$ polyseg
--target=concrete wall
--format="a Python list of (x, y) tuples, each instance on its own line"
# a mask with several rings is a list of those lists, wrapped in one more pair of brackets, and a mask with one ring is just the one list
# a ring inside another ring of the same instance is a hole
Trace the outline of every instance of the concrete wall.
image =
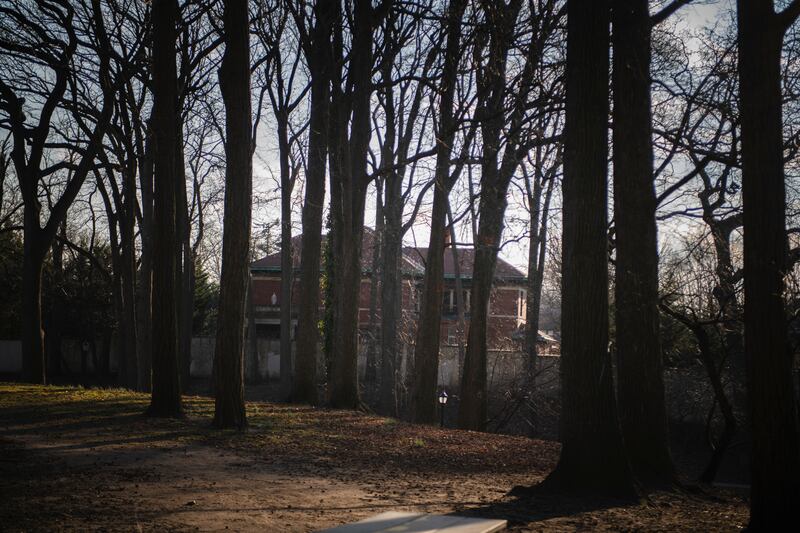
[(18, 373), (22, 371), (21, 341), (9, 340), (0, 340), (0, 373)]
[[(91, 345), (78, 340), (70, 339), (63, 339), (61, 345), (61, 358), (64, 372), (68, 374), (79, 374), (84, 373), (89, 374), (96, 373), (102, 364), (103, 352), (103, 340), (96, 340), (93, 352)], [(0, 340), (0, 373), (14, 374), (22, 372), (22, 358), (21, 341), (13, 340)], [(109, 360), (109, 372), (116, 372), (118, 367), (117, 351), (113, 340), (110, 345)]]

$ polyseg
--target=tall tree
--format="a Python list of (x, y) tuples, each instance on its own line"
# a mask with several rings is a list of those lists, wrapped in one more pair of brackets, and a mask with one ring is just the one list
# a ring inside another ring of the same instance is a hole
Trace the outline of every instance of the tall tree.
[(494, 271), (504, 228), (509, 184), (531, 146), (553, 143), (539, 121), (531, 120), (537, 115), (546, 115), (559, 107), (559, 69), (547, 68), (548, 45), (558, 30), (565, 8), (552, 0), (542, 0), (528, 3), (527, 16), (531, 29), (529, 41), (523, 46), (524, 63), (511, 83), (506, 76), (511, 66), (510, 55), (517, 45), (514, 35), (523, 3), (511, 1), (501, 7), (488, 3), (484, 4), (488, 39), (488, 56), (478, 68), (476, 76), (477, 94), (476, 118), (480, 123), (482, 140), (480, 166), (480, 202), (478, 210), (480, 217), (475, 238), (475, 263), (473, 267), (470, 324), (462, 381), (459, 414), (459, 427), (481, 430), (486, 426), (488, 404), (486, 366), (490, 297), (494, 280)]
[(222, 267), (220, 283), (220, 296), (215, 354), (215, 406), (214, 425), (219, 428), (233, 428), (242, 429), (247, 425), (244, 401), (244, 388), (245, 308), (249, 275), (248, 264), (250, 245), (252, 198), (252, 154), (253, 150), (250, 75), (249, 17), (247, 0), (225, 0), (223, 17), (224, 25), (225, 50), (219, 72), (220, 87), (226, 112), (225, 136), (226, 178)]
[[(334, 65), (332, 80), (330, 127), (331, 232), (330, 244), (333, 269), (333, 309), (334, 323), (333, 350), (329, 390), (331, 406), (343, 408), (357, 408), (360, 403), (357, 374), (359, 302), (362, 270), (361, 257), (363, 229), (367, 188), (372, 178), (367, 172), (367, 156), (371, 133), (371, 99), (373, 88), (372, 76), (374, 59), (373, 33), (389, 3), (374, 8), (369, 0), (355, 0), (346, 19), (352, 22), (351, 48), (346, 57), (344, 51), (344, 15), (339, 9), (333, 37)], [(344, 75), (345, 64), (347, 69), (346, 79)]]
[(151, 125), (153, 131), (154, 167), (154, 226), (157, 230), (153, 236), (152, 337), (152, 388), (151, 403), (146, 413), (151, 416), (173, 417), (182, 416), (181, 394), (179, 374), (177, 314), (175, 297), (176, 267), (176, 192), (178, 141), (176, 127), (178, 108), (176, 50), (178, 7), (177, 0), (154, 0), (152, 9), (153, 31), (153, 50), (152, 77), (153, 107)]
[[(497, 256), (501, 244), (509, 184), (527, 148), (523, 140), (522, 131), (528, 99), (534, 80), (534, 73), (540, 61), (542, 30), (537, 22), (525, 55), (525, 61), (511, 106), (511, 112), (506, 115), (507, 96), (512, 90), (506, 78), (508, 55), (514, 45), (514, 29), (523, 3), (516, 0), (510, 0), (507, 4), (487, 3), (483, 5), (489, 37), (488, 54), (485, 65), (479, 67), (477, 77), (478, 100), (475, 118), (480, 121), (482, 140), (481, 166), (480, 217), (475, 243), (475, 263), (473, 267), (470, 322), (461, 387), (461, 400), (458, 417), (459, 428), (484, 430), (488, 406), (486, 369), (487, 361), (487, 340), (490, 299)], [(544, 19), (531, 2), (532, 21), (540, 22)], [(501, 152), (501, 141), (505, 139), (505, 149)], [(502, 140), (504, 128), (508, 130), (506, 138)]]
[(745, 350), (748, 367), (749, 402), (752, 428), (750, 529), (756, 531), (778, 530), (796, 521), (796, 512), (800, 499), (800, 445), (797, 415), (791, 373), (792, 358), (787, 335), (787, 319), (783, 299), (787, 244), (785, 228), (786, 196), (782, 146), (781, 53), (784, 33), (800, 14), (800, 0), (795, 0), (783, 11), (775, 13), (773, 1), (758, 2), (739, 0), (737, 4), (742, 162), (743, 226), (744, 230)]
[(605, 0), (570, 0), (567, 4), (567, 48), (564, 146), (562, 273), (562, 332), (561, 385), (562, 414), (560, 424), (561, 454), (557, 466), (544, 482), (544, 486), (566, 491), (629, 494), (635, 492), (618, 422), (613, 388), (611, 362), (608, 347), (607, 199), (609, 24), (609, 3)]
[(256, 21), (256, 32), (265, 52), (262, 93), (267, 92), (277, 128), (278, 153), (280, 173), (281, 236), (280, 245), (281, 262), (280, 317), (280, 367), (281, 397), (288, 399), (292, 393), (293, 368), (291, 336), (293, 288), (295, 283), (292, 232), (292, 195), (300, 168), (300, 163), (295, 155), (299, 134), (294, 131), (291, 117), (296, 108), (305, 101), (306, 86), (296, 87), (302, 55), (302, 40), (294, 40), (290, 24), (291, 12), (279, 2), (274, 6), (267, 4), (260, 6), (263, 11)]
[[(430, 5), (418, 5), (415, 10), (391, 9), (384, 24), (382, 57), (380, 63), (381, 85), (379, 101), (383, 108), (384, 128), (380, 153), (383, 190), (381, 216), (382, 225), (380, 259), (380, 323), (379, 328), (380, 350), (380, 388), (379, 413), (389, 416), (397, 416), (397, 388), (399, 364), (399, 332), (403, 331), (401, 256), (403, 236), (414, 223), (419, 203), (417, 202), (411, 216), (404, 220), (403, 211), (410, 198), (416, 166), (406, 164), (416, 134), (424, 134), (430, 113), (428, 108), (420, 118), (423, 97), (428, 93), (425, 75), (429, 73), (436, 59), (440, 56), (441, 35), (427, 47), (422, 39), (425, 17)], [(414, 37), (411, 43), (412, 61), (405, 58), (406, 44)], [(407, 95), (413, 94), (409, 105)], [(408, 175), (408, 187), (403, 188)]]
[[(77, 84), (73, 77), (77, 74), (71, 68), (83, 36), (78, 34), (75, 6), (70, 2), (57, 0), (34, 8), (14, 3), (2, 4), (0, 53), (10, 59), (0, 75), (0, 110), (5, 114), (4, 127), (10, 130), (12, 142), (11, 156), (23, 201), (23, 228), (24, 244), (22, 280), (21, 333), (24, 380), (34, 383), (44, 383), (46, 379), (41, 297), (43, 263), (55, 236), (92, 168), (113, 111), (114, 93), (110, 63), (111, 48), (105, 27), (100, 2), (93, 0), (87, 11), (91, 13), (91, 20), (86, 26), (100, 45), (97, 83), (103, 92), (100, 112), (88, 117), (73, 109), (81, 133), (87, 134), (85, 140), (76, 147), (75, 154), (56, 164), (48, 164), (46, 154), (52, 141), (53, 125), (62, 109), (69, 100), (78, 102), (80, 94), (67, 95), (67, 89)], [(51, 206), (43, 227), (40, 188), (45, 180), (64, 170), (69, 171), (61, 196)], [(30, 127), (27, 123), (26, 95), (38, 106), (36, 124)], [(40, 90), (31, 91), (30, 79), (37, 79)], [(95, 122), (91, 127), (86, 124), (86, 117)]]
[(647, 0), (614, 0), (612, 8), (613, 38), (613, 132), (614, 212), (616, 235), (615, 312), (619, 412), (621, 425), (631, 465), (639, 480), (647, 485), (669, 485), (673, 480), (674, 471), (669, 451), (661, 349), (659, 334), (658, 288), (658, 250), (656, 220), (656, 197), (653, 176), (653, 150), (650, 87), (651, 23)]
[(310, 35), (305, 30), (303, 14), (295, 13), (296, 25), (301, 31), (301, 40), (311, 76), (310, 118), (304, 206), (302, 213), (301, 273), (298, 300), (298, 329), (296, 345), (296, 370), (293, 385), (292, 399), (298, 402), (317, 403), (317, 357), (319, 338), (318, 322), (319, 318), (322, 215), (325, 193), (325, 178), (328, 153), (327, 135), (329, 130), (330, 88), (330, 70), (331, 66), (330, 44), (334, 9), (333, 2), (317, 0), (314, 6), (314, 25)]
[(444, 256), (448, 197), (455, 181), (451, 179), (450, 162), (456, 131), (456, 119), (453, 108), (461, 49), (462, 20), (466, 7), (466, 0), (451, 0), (448, 5), (446, 19), (446, 40), (441, 78), (438, 84), (439, 99), (436, 155), (433, 204), (430, 222), (431, 230), (426, 261), (422, 299), (416, 333), (414, 356), (414, 381), (412, 385), (411, 417), (416, 423), (436, 423), (436, 390), (438, 370), (444, 267)]

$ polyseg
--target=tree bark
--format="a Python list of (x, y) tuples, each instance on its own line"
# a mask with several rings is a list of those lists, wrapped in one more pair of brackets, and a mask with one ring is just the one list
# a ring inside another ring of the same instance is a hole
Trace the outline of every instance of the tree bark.
[(668, 486), (674, 481), (674, 470), (669, 450), (658, 311), (658, 252), (656, 218), (656, 198), (653, 177), (653, 158), (650, 89), (650, 38), (651, 26), (647, 0), (615, 0), (612, 11), (614, 59), (612, 80), (614, 104), (613, 128), (614, 210), (616, 232), (615, 311), (619, 415), (630, 463), (639, 481), (647, 486)]
[(380, 413), (389, 416), (397, 416), (397, 400), (398, 344), (398, 326), (402, 318), (401, 302), (402, 298), (401, 272), (402, 240), (402, 217), (401, 178), (395, 172), (386, 177), (385, 187), (386, 191), (384, 208), (385, 218), (383, 237), (381, 300), (381, 340), (380, 387)]
[(252, 198), (252, 130), (249, 47), (249, 23), (248, 4), (246, 0), (225, 0), (224, 5), (225, 50), (219, 72), (219, 81), (226, 113), (226, 182), (222, 264), (218, 326), (215, 353), (215, 405), (214, 426), (220, 428), (236, 428), (241, 430), (247, 425), (244, 401), (244, 356), (245, 308), (249, 275), (248, 263), (250, 244)]
[(372, 41), (377, 15), (369, 0), (358, 0), (353, 3), (352, 49), (350, 53), (347, 86), (342, 90), (342, 73), (343, 45), (341, 28), (336, 28), (334, 35), (334, 48), (339, 66), (333, 78), (332, 104), (334, 111), (331, 117), (331, 180), (332, 246), (334, 269), (334, 316), (335, 330), (329, 392), (331, 406), (341, 408), (358, 408), (360, 404), (357, 367), (358, 355), (358, 331), (360, 290), (362, 273), (361, 262), (363, 227), (367, 187), (370, 180), (367, 174), (367, 155), (370, 137), (373, 54)]
[(563, 188), (562, 295), (561, 417), (560, 428), (562, 447), (559, 461), (555, 469), (543, 483), (544, 488), (577, 493), (632, 495), (635, 491), (618, 423), (613, 389), (611, 361), (608, 351), (607, 195), (609, 2), (602, 0), (571, 0), (567, 5), (566, 107), (564, 136), (565, 150)]
[(462, 19), (466, 6), (465, 0), (452, 0), (448, 6), (445, 53), (442, 77), (438, 88), (441, 95), (439, 103), (439, 130), (436, 135), (437, 143), (434, 194), (430, 223), (431, 230), (425, 267), (423, 290), (415, 341), (414, 360), (414, 380), (412, 385), (411, 418), (418, 423), (437, 424), (437, 380), (439, 357), (441, 314), (444, 269), (443, 265), (448, 197), (453, 185), (450, 175), (450, 161), (455, 135), (455, 123), (453, 107), (457, 72), (461, 49)]
[[(149, 133), (143, 141), (144, 148), (140, 163), (140, 183), (141, 205), (140, 235), (141, 249), (136, 298), (136, 313), (139, 342), (138, 348), (139, 374), (138, 384), (141, 391), (150, 391), (152, 386), (153, 330), (152, 313), (153, 263), (154, 230), (153, 232), (154, 214), (153, 181), (154, 177), (154, 161), (153, 134)], [(150, 123), (152, 123), (153, 116), (151, 111)]]
[(294, 183), (290, 166), (290, 149), (288, 135), (288, 112), (281, 111), (278, 116), (278, 139), (280, 155), (281, 209), (281, 273), (280, 324), (280, 388), (281, 396), (285, 399), (289, 398), (292, 390), (293, 370), (291, 334), (292, 294), (294, 278), (291, 226), (292, 222), (291, 196)]
[(185, 165), (185, 153), (183, 140), (184, 134), (183, 115), (182, 110), (178, 109), (176, 166), (176, 244), (174, 252), (176, 257), (176, 279), (175, 283), (178, 337), (178, 353), (181, 382), (186, 389), (190, 382), (191, 346), (193, 306), (193, 289), (194, 263), (190, 239), (191, 228), (190, 228), (187, 196)]
[(177, 133), (175, 126), (177, 119), (176, 27), (178, 15), (178, 5), (176, 0), (155, 0), (153, 4), (153, 90), (154, 104), (152, 124), (154, 139), (154, 210), (155, 226), (153, 251), (154, 255), (152, 315), (152, 389), (151, 402), (147, 412), (148, 416), (169, 417), (182, 417), (181, 393), (179, 376), (178, 331), (175, 295), (176, 267), (176, 181)]
[(737, 4), (742, 155), (742, 190), (744, 229), (745, 350), (748, 368), (749, 399), (752, 428), (750, 530), (776, 530), (796, 521), (796, 512), (800, 499), (800, 447), (797, 416), (791, 375), (792, 363), (783, 298), (783, 276), (786, 265), (785, 188), (782, 146), (781, 52), (784, 28), (788, 26), (782, 17), (773, 12), (773, 2), (756, 2), (739, 0)]
[(311, 75), (311, 96), (309, 138), (304, 205), (302, 212), (303, 231), (302, 236), (300, 281), (298, 299), (298, 324), (296, 342), (296, 368), (292, 398), (296, 402), (314, 404), (318, 403), (317, 378), (317, 358), (319, 338), (320, 276), (322, 218), (325, 193), (326, 165), (328, 154), (327, 134), (329, 130), (330, 64), (330, 41), (333, 3), (317, 0), (314, 7), (315, 19), (312, 41), (307, 58)]
[(29, 383), (46, 384), (45, 368), (44, 337), (42, 326), (42, 306), (41, 301), (42, 273), (45, 253), (41, 250), (43, 245), (37, 235), (39, 231), (38, 222), (38, 213), (39, 209), (38, 202), (33, 214), (26, 204), (24, 208), (25, 228), (35, 223), (37, 228), (24, 231), (23, 258), (23, 268), (21, 284), (21, 340), (23, 356), (22, 360), (23, 364), (22, 371), (23, 379)]
[(376, 225), (373, 243), (370, 278), (369, 308), (368, 339), (364, 382), (370, 386), (375, 386), (378, 370), (378, 353), (381, 332), (379, 322), (378, 297), (382, 283), (381, 258), (385, 229), (382, 196), (382, 181), (376, 180)]
[[(509, 184), (522, 156), (519, 146), (521, 142), (519, 128), (523, 115), (525, 95), (529, 89), (538, 54), (533, 40), (528, 52), (511, 114), (507, 116), (505, 112), (505, 97), (508, 90), (506, 75), (507, 58), (513, 42), (513, 33), (522, 2), (512, 2), (503, 8), (484, 6), (487, 19), (491, 24), (489, 43), (489, 55), (483, 75), (478, 77), (478, 98), (476, 117), (480, 123), (482, 135), (481, 188), (479, 209), (480, 217), (478, 231), (475, 240), (475, 258), (473, 267), (470, 321), (461, 387), (458, 421), (460, 428), (483, 431), (488, 417), (487, 374), (487, 338), (490, 301), (496, 263), (502, 237)], [(507, 125), (509, 131), (501, 162), (499, 161), (502, 132)]]

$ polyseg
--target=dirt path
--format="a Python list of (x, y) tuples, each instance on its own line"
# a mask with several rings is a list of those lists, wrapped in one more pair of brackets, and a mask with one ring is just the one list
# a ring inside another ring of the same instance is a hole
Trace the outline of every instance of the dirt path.
[(250, 404), (251, 430), (243, 435), (209, 430), (209, 400), (201, 398), (188, 399), (186, 421), (152, 420), (139, 416), (147, 398), (117, 391), (94, 392), (63, 388), (11, 390), (0, 384), (0, 531), (311, 531), (361, 519), (390, 509), (441, 513), (456, 512), (509, 519), (515, 531), (629, 530), (670, 531), (701, 529), (708, 531), (734, 531), (746, 522), (746, 504), (734, 493), (718, 491), (700, 496), (670, 493), (652, 495), (644, 502), (570, 501), (555, 497), (515, 498), (506, 494), (516, 485), (535, 483), (550, 470), (558, 454), (557, 444), (514, 437), (470, 433), (409, 425), (362, 414), (265, 404)]

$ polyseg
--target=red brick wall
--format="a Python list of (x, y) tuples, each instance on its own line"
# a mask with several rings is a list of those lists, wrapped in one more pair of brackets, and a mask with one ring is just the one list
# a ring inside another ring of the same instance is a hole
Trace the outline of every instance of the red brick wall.
[[(512, 342), (511, 335), (517, 328), (518, 320), (518, 300), (522, 286), (502, 286), (494, 288), (490, 303), (490, 316), (488, 328), (488, 340), (490, 348), (499, 348)], [(253, 280), (253, 297), (255, 306), (271, 306), (271, 299), (273, 292), (277, 298), (276, 306), (280, 306), (281, 296), (280, 278), (275, 274), (255, 274)], [(402, 306), (404, 318), (405, 335), (409, 339), (413, 338), (417, 316), (416, 312), (417, 306), (416, 300), (419, 296), (413, 288), (410, 280), (404, 279), (402, 285)], [(366, 276), (360, 285), (359, 304), (359, 322), (361, 327), (366, 327), (369, 323), (369, 311), (371, 280)], [(456, 314), (447, 314), (442, 317), (440, 334), (441, 342), (446, 345), (449, 336), (455, 335), (457, 322)], [(293, 304), (297, 306), (298, 283), (296, 280), (293, 292)], [(377, 319), (380, 320), (380, 309), (381, 299), (379, 293), (377, 303)], [(453, 282), (446, 282), (445, 291), (453, 288)], [(465, 327), (469, 328), (469, 319), (467, 318)], [(469, 314), (469, 307), (465, 310)]]

